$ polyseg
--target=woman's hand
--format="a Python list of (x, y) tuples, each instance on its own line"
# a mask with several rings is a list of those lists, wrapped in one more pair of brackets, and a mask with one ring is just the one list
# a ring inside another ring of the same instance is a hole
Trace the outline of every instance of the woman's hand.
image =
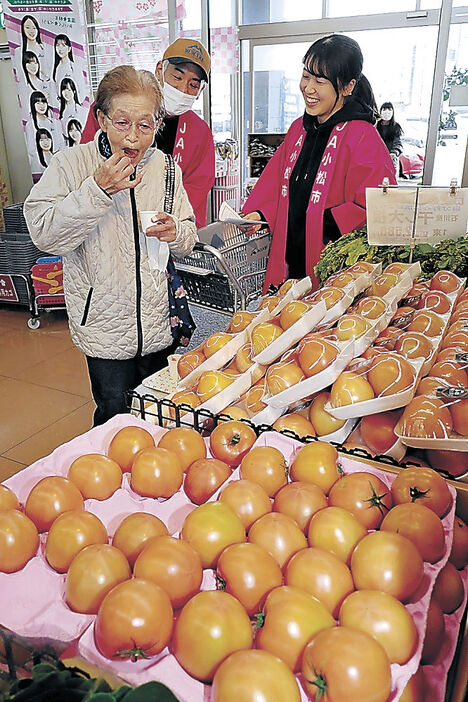
[[(256, 221), (261, 221), (261, 217), (259, 212), (255, 211), (244, 215), (243, 216), (244, 219)], [(260, 229), (261, 225), (253, 225), (247, 228), (242, 227), (246, 235), (250, 236), (256, 233)]]
[(141, 181), (141, 176), (137, 176), (134, 180), (130, 180), (130, 176), (134, 173), (134, 168), (131, 164), (130, 159), (124, 155), (123, 150), (114, 154), (107, 160), (98, 167), (94, 173), (94, 179), (98, 186), (108, 194), (112, 195), (122, 190), (135, 188)]
[(174, 241), (176, 239), (177, 233), (175, 222), (172, 216), (164, 212), (159, 212), (152, 216), (152, 220), (156, 223), (154, 225), (147, 228), (145, 232), (146, 236), (151, 237), (157, 237), (160, 241), (169, 243)]

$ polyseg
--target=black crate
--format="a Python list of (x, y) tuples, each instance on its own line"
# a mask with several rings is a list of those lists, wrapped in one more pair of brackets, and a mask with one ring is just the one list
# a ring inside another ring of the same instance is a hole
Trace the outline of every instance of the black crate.
[(23, 203), (17, 203), (19, 204), (10, 205), (3, 208), (3, 213), (5, 228), (6, 232), (10, 232), (15, 233), (19, 232), (24, 234), (28, 234), (28, 229), (23, 212)]
[(28, 234), (17, 232), (0, 232), (0, 273), (13, 274), (11, 273), (24, 274), (29, 274), (31, 266), (35, 264), (37, 259), (44, 255), (34, 244)]

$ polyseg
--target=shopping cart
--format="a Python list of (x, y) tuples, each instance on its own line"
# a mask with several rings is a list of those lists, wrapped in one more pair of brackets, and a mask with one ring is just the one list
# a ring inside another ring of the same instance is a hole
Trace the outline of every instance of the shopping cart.
[(265, 228), (253, 236), (248, 236), (242, 228), (232, 224), (218, 221), (198, 230), (199, 240), (191, 254), (176, 262), (176, 266), (181, 276), (189, 301), (196, 305), (229, 315), (240, 309), (245, 309), (249, 303), (260, 295), (263, 285), (271, 240), (269, 233)]

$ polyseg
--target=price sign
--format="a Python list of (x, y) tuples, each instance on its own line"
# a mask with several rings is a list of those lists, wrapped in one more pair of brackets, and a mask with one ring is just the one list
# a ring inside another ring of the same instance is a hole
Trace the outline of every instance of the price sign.
[(18, 302), (19, 298), (12, 278), (10, 275), (0, 274), (0, 302)]

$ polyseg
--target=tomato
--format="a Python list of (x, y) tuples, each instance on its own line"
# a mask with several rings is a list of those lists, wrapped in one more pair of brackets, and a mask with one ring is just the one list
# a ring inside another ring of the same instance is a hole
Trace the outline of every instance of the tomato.
[(153, 583), (139, 578), (135, 578), (116, 585), (105, 597), (100, 606), (94, 626), (94, 640), (100, 653), (107, 658), (128, 659), (135, 661), (141, 658), (147, 658), (155, 655), (163, 650), (169, 642), (173, 626), (173, 613), (169, 598), (165, 591)]
[(292, 356), (284, 360), (281, 360), (269, 366), (265, 376), (266, 384), (271, 395), (275, 395), (304, 380), (305, 376), (301, 368)]
[(131, 487), (137, 493), (143, 496), (155, 498), (167, 498), (175, 494), (182, 485), (183, 477), (182, 466), (177, 454), (173, 451), (158, 446), (141, 450), (135, 458), (131, 470)]
[(208, 358), (213, 355), (229, 342), (233, 338), (232, 334), (224, 332), (216, 332), (207, 337), (207, 338), (203, 344), (203, 351), (206, 358)]
[(352, 371), (343, 371), (332, 385), (330, 396), (330, 402), (333, 407), (339, 407), (373, 399), (375, 395), (372, 387), (363, 375)]
[(341, 472), (338, 462), (338, 452), (332, 445), (321, 441), (314, 441), (300, 448), (295, 455), (290, 468), (290, 476), (292, 480), (297, 481), (313, 483), (322, 489), (325, 494), (328, 494), (332, 485), (340, 476)]
[(255, 318), (255, 313), (241, 310), (234, 313), (231, 319), (227, 329), (229, 332), (236, 333), (245, 329)]
[(260, 517), (267, 513), (272, 511), (272, 505), (270, 500), (264, 489), (257, 483), (247, 480), (237, 480), (229, 483), (224, 487), (220, 493), (219, 500), (229, 505), (234, 512), (239, 518), (243, 525), (247, 532), (252, 524)]
[(425, 687), (425, 677), (423, 668), (419, 666), (415, 674), (410, 678), (399, 699), (399, 702), (426, 702)]
[[(468, 436), (468, 398), (462, 399), (460, 398), (449, 403), (449, 408), (452, 418), (454, 431), (465, 437)], [(468, 380), (466, 386), (468, 388)]]
[(403, 665), (411, 658), (416, 649), (418, 641), (418, 632), (412, 616), (401, 602), (389, 594), (373, 590), (359, 590), (350, 594), (342, 603), (339, 614), (339, 621), (340, 625), (360, 630), (368, 634), (382, 645), (391, 663)]
[(265, 382), (264, 378), (248, 390), (245, 396), (245, 405), (248, 411), (252, 416), (259, 412), (267, 406), (263, 400), (265, 393)]
[(328, 367), (331, 363), (335, 361), (339, 353), (338, 347), (325, 339), (309, 334), (304, 337), (299, 343), (297, 351), (299, 364), (306, 376), (309, 377), (315, 375)]
[(290, 560), (287, 566), (285, 577), (286, 584), (300, 588), (320, 600), (335, 618), (338, 614), (343, 599), (354, 590), (354, 586), (350, 571), (346, 564), (333, 554), (320, 548), (310, 547), (297, 552)]
[(193, 503), (199, 505), (207, 501), (216, 491), (231, 475), (231, 468), (225, 463), (217, 459), (211, 458), (200, 458), (193, 462), (187, 469), (184, 484), (184, 490), (186, 494)]
[(436, 273), (432, 278), (430, 284), (430, 290), (440, 290), (446, 293), (455, 292), (460, 286), (460, 280), (453, 272), (445, 270), (441, 270)]
[(146, 430), (140, 427), (134, 426), (127, 426), (117, 432), (110, 443), (108, 451), (108, 456), (119, 464), (123, 472), (131, 470), (133, 461), (137, 453), (144, 448), (154, 447), (155, 443), (152, 435)]
[(448, 560), (459, 570), (463, 569), (468, 563), (468, 527), (462, 519), (456, 515), (455, 516), (454, 520), (452, 549)]
[(91, 513), (83, 510), (75, 510), (66, 512), (58, 517), (51, 526), (48, 534), (45, 549), (46, 558), (50, 566), (58, 572), (63, 573), (67, 571), (75, 555), (85, 547), (92, 544), (107, 544), (108, 536), (105, 526), (98, 517)]
[(452, 386), (464, 388), (468, 386), (468, 375), (460, 363), (456, 361), (451, 361), (449, 360), (441, 362), (437, 361), (432, 367), (429, 372), (429, 377), (446, 378)]
[(263, 351), (268, 346), (272, 343), (283, 333), (283, 329), (278, 325), (271, 322), (262, 322), (255, 326), (251, 334), (251, 339), (254, 355), (255, 356)]
[[(187, 405), (193, 409), (197, 407), (201, 403), (199, 397), (192, 391), (185, 390), (174, 393), (170, 399), (179, 409), (179, 416), (181, 417), (187, 413), (187, 410), (184, 410), (178, 406)], [(166, 407), (163, 409), (167, 410), (167, 415), (165, 414), (169, 419), (175, 420), (178, 414), (177, 409), (170, 407)]]
[(421, 663), (424, 665), (433, 664), (437, 659), (442, 647), (445, 635), (445, 623), (442, 610), (436, 599), (433, 596), (430, 601), (427, 613), (426, 628), (423, 648), (421, 656)]
[(285, 702), (300, 702), (300, 694), (297, 681), (288, 667), (278, 658), (263, 650), (250, 650), (233, 653), (220, 665), (214, 676), (211, 696), (212, 702)]
[(464, 599), (464, 586), (460, 574), (452, 563), (447, 562), (444, 567), (440, 570), (433, 588), (432, 596), (436, 599), (444, 614), (450, 614), (459, 608)]
[(392, 289), (398, 284), (400, 278), (400, 274), (389, 272), (387, 273), (383, 273), (376, 277), (373, 282), (370, 289), (370, 294), (374, 296), (380, 297), (384, 296)]
[(37, 529), (34, 523), (25, 515), (21, 512), (15, 509), (5, 509), (0, 511), (0, 572), (10, 573), (15, 572), (23, 568), (36, 553), (39, 545), (39, 538)]
[(110, 458), (106, 456), (98, 454), (87, 454), (77, 458), (71, 465), (68, 472), (68, 479), (72, 481), (80, 491), (85, 499), (92, 499), (103, 500), (107, 499), (121, 486), (122, 480), (122, 472), (118, 463)]
[(199, 432), (191, 428), (178, 427), (169, 430), (158, 442), (158, 447), (167, 449), (177, 454), (183, 470), (186, 471), (189, 465), (195, 461), (206, 457), (206, 446), (204, 441)]
[[(421, 438), (440, 438), (445, 439), (451, 434), (453, 427), (453, 421), (450, 412), (442, 400), (435, 397), (422, 396), (415, 396), (407, 406), (403, 414), (401, 422), (401, 433), (405, 436)], [(423, 382), (430, 379), (424, 377)], [(439, 385), (444, 384), (439, 381)]]
[(256, 645), (258, 649), (266, 650), (284, 661), (293, 672), (300, 671), (302, 653), (307, 643), (315, 633), (325, 628), (334, 626), (334, 621), (325, 605), (316, 598), (299, 588), (288, 586), (280, 586), (271, 591), (266, 600), (262, 615), (258, 618), (257, 625)]
[(381, 531), (388, 531), (398, 533), (407, 538), (414, 543), (424, 561), (435, 563), (445, 554), (445, 537), (443, 525), (439, 517), (430, 509), (419, 503), (404, 503), (395, 506), (388, 512), (380, 526)]
[(430, 309), (439, 314), (445, 314), (449, 312), (451, 305), (450, 298), (442, 291), (434, 290), (436, 291), (429, 291), (423, 294), (418, 304), (418, 308)]
[(368, 533), (365, 528), (352, 513), (339, 507), (327, 507), (314, 514), (310, 522), (308, 532), (308, 542), (311, 547), (316, 547), (329, 551), (349, 566), (352, 553), (356, 544)]
[(220, 414), (224, 415), (230, 419), (233, 420), (249, 419), (249, 415), (247, 411), (241, 407), (236, 405), (232, 405), (234, 406), (229, 406), (223, 410)]
[(228, 422), (219, 423), (210, 436), (210, 452), (216, 458), (226, 463), (232, 467), (237, 467), (256, 441), (256, 434), (254, 430), (244, 422), (233, 420)]
[(370, 322), (365, 318), (358, 314), (344, 314), (338, 321), (335, 328), (336, 336), (342, 341), (353, 339), (357, 339), (365, 334), (370, 328)]
[(374, 296), (370, 296), (361, 299), (355, 306), (356, 312), (363, 317), (370, 319), (376, 319), (384, 313), (386, 309), (386, 304), (382, 298)]
[(193, 596), (199, 591), (202, 579), (202, 565), (198, 553), (184, 540), (165, 535), (151, 538), (144, 546), (136, 560), (134, 567), (134, 577), (141, 578), (151, 581), (162, 588), (168, 595), (174, 609), (180, 608)]
[(369, 448), (376, 454), (380, 455), (385, 453), (394, 445), (397, 440), (394, 429), (401, 415), (401, 410), (394, 410), (365, 416), (361, 419), (360, 428), (361, 437)]
[(201, 349), (196, 349), (182, 355), (177, 364), (177, 369), (180, 380), (184, 378), (202, 363), (207, 359)]
[(415, 370), (408, 360), (397, 354), (380, 354), (373, 359), (371, 366), (367, 374), (368, 381), (371, 385), (376, 396), (381, 397), (395, 394), (400, 392), (404, 392), (413, 386), (415, 381)]
[(329, 286), (325, 286), (314, 293), (307, 298), (315, 302), (322, 300), (325, 302), (326, 309), (328, 310), (338, 302), (343, 299), (345, 293), (341, 289)]
[(313, 305), (309, 302), (301, 300), (293, 300), (284, 307), (280, 314), (280, 325), (284, 331), (290, 327), (312, 309)]
[(330, 284), (334, 287), (342, 288), (345, 287), (354, 280), (354, 275), (346, 271), (343, 271), (330, 277), (326, 282)]
[(271, 296), (268, 296), (263, 298), (261, 301), (258, 310), (264, 309), (268, 309), (271, 313), (275, 309), (279, 302), (279, 296), (273, 296), (275, 295)]
[(145, 546), (148, 540), (154, 537), (163, 536), (168, 534), (168, 530), (165, 524), (157, 517), (151, 514), (143, 512), (134, 512), (126, 517), (121, 521), (114, 534), (112, 541), (112, 545), (117, 548), (124, 554), (132, 569), (138, 556)]
[(42, 479), (33, 487), (29, 494), (25, 504), (25, 513), (35, 524), (39, 532), (47, 531), (58, 516), (66, 511), (73, 510), (84, 509), (84, 503), (83, 498), (79, 490), (71, 481), (66, 478), (58, 476), (50, 476)]
[(428, 338), (419, 332), (405, 332), (399, 337), (395, 344), (395, 351), (407, 358), (412, 359), (420, 357), (429, 358), (433, 352), (434, 346)]
[(402, 602), (407, 602), (418, 588), (423, 578), (424, 572), (422, 559), (415, 545), (407, 538), (399, 534), (382, 531), (377, 531), (367, 535), (356, 545), (351, 558), (351, 570), (356, 589), (380, 590), (394, 596)]
[(277, 493), (274, 501), (273, 510), (285, 514), (293, 519), (304, 533), (308, 533), (307, 532), (312, 515), (324, 508), (327, 507), (328, 503), (326, 496), (320, 488), (312, 483), (298, 482), (294, 482), (286, 485)]
[(274, 558), (261, 547), (253, 543), (244, 543), (228, 546), (221, 554), (218, 561), (217, 572), (218, 589), (222, 589), (237, 598), (245, 609), (248, 615), (252, 616), (260, 611), (267, 595), (274, 588), (282, 584), (282, 572)]
[(391, 490), (394, 504), (398, 504), (418, 501), (425, 506), (431, 508), (441, 519), (449, 512), (452, 502), (452, 497), (447, 484), (444, 478), (431, 468), (426, 468), (422, 466), (410, 466), (399, 472), (392, 485)]
[(366, 633), (345, 627), (335, 627), (317, 633), (306, 647), (303, 656), (302, 671), (305, 687), (312, 700), (326, 700), (326, 702), (387, 702), (391, 689), (391, 673), (388, 658), (382, 646)]
[(341, 420), (334, 417), (323, 408), (329, 402), (330, 394), (327, 390), (318, 394), (313, 400), (310, 405), (308, 414), (310, 422), (312, 423), (316, 433), (320, 437), (332, 433), (343, 427), (347, 420)]
[(203, 568), (215, 568), (218, 558), (224, 548), (232, 544), (244, 542), (246, 538), (245, 532), (242, 522), (228, 505), (222, 502), (209, 502), (194, 509), (185, 519), (180, 536), (185, 540), (197, 551), (201, 558)]
[(313, 426), (309, 420), (298, 412), (293, 412), (282, 416), (274, 422), (273, 427), (276, 431), (282, 432), (287, 431), (292, 432), (301, 439), (307, 436), (315, 436), (315, 431)]
[(106, 594), (117, 584), (129, 579), (132, 574), (127, 560), (121, 551), (114, 547), (106, 544), (97, 544), (85, 547), (74, 558), (68, 570), (65, 588), (65, 598), (68, 605), (73, 611), (85, 614), (96, 614)]
[(307, 543), (304, 535), (296, 523), (292, 518), (280, 513), (272, 512), (261, 517), (254, 523), (250, 529), (248, 537), (249, 542), (254, 543), (264, 548), (276, 561), (282, 570), (292, 555), (301, 549), (306, 547)]
[(12, 490), (8, 487), (4, 485), (0, 484), (0, 510), (9, 509), (19, 509), (19, 502), (16, 496)]
[(240, 472), (241, 478), (258, 483), (270, 497), (274, 496), (282, 486), (286, 485), (288, 472), (285, 459), (281, 451), (273, 447), (265, 446), (260, 446), (250, 450), (243, 458), (240, 465)]
[(356, 472), (343, 476), (333, 485), (329, 495), (329, 505), (344, 508), (351, 512), (366, 529), (378, 529), (385, 515), (391, 508), (393, 503), (390, 489), (377, 476), (367, 472)]
[(197, 594), (184, 606), (175, 624), (172, 643), (174, 655), (179, 663), (192, 677), (205, 682), (210, 682), (221, 662), (233, 652), (252, 648), (253, 635), (249, 617), (238, 600), (226, 592), (218, 591), (205, 591)]

